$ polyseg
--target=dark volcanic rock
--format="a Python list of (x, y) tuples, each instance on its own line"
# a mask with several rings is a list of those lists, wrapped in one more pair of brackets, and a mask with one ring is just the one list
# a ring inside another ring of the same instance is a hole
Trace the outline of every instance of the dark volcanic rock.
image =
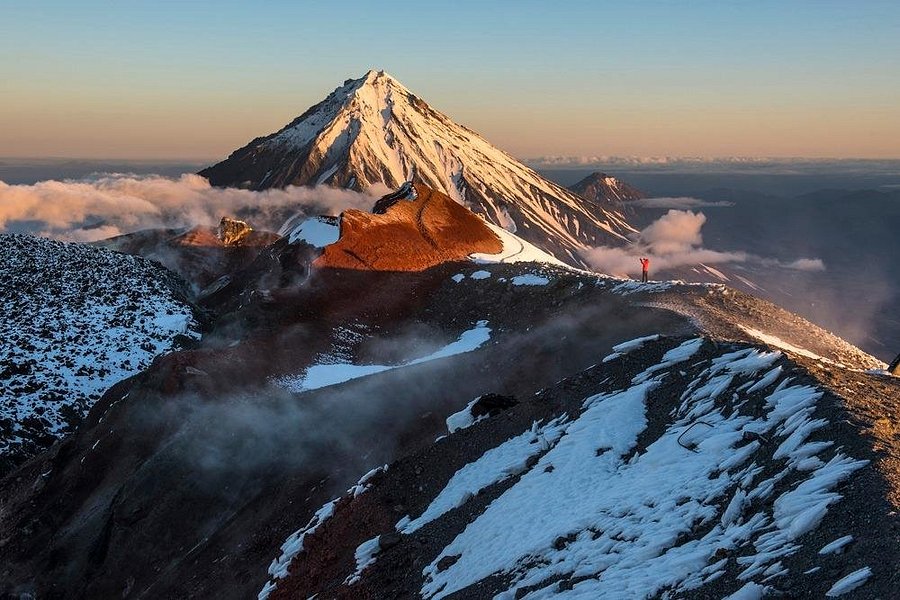
[(0, 476), (13, 466), (47, 448), (53, 441), (71, 433), (92, 406), (111, 385), (148, 367), (156, 356), (183, 345), (182, 341), (199, 337), (197, 315), (189, 302), (185, 284), (154, 262), (82, 244), (69, 244), (23, 235), (0, 235), (0, 305), (4, 306), (0, 324)]
[(519, 403), (514, 397), (490, 393), (479, 397), (472, 406), (471, 411), (473, 418), (477, 418), (485, 416), (495, 416)]

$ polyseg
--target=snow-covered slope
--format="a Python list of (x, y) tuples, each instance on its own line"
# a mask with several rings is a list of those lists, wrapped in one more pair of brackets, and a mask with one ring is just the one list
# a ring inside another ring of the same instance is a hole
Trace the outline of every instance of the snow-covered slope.
[(471, 131), (439, 113), (385, 72), (371, 71), (361, 78), (348, 80), (325, 99), (273, 135), (255, 139), (223, 161), (200, 172), (214, 185), (247, 187), (252, 189), (324, 184), (361, 190), (381, 184), (394, 188), (413, 178), (469, 207), (490, 222), (515, 233), (571, 265), (583, 266), (577, 252), (585, 245), (621, 243), (633, 229), (619, 211), (587, 199), (549, 181)]
[[(382, 469), (377, 479), (368, 478), (365, 499), (354, 491), (325, 505), (328, 510), (285, 542), (259, 598), (307, 597), (316, 593), (330, 597), (515, 598), (706, 598), (821, 597), (863, 592), (861, 598), (877, 597), (890, 587), (891, 566), (883, 563), (868, 520), (859, 514), (882, 510), (871, 505), (859, 470), (869, 466), (871, 453), (848, 438), (835, 397), (792, 365), (779, 351), (738, 344), (721, 344), (701, 337), (673, 339), (647, 336), (619, 344), (600, 364), (539, 393), (530, 406), (513, 406), (503, 418), (484, 418), (438, 441), (434, 449)], [(372, 507), (386, 501), (403, 507), (392, 524), (372, 525)], [(354, 562), (335, 552), (333, 531), (343, 532), (346, 555), (356, 548)]]
[(0, 466), (15, 463), (37, 452), (70, 431), (110, 385), (147, 367), (154, 357), (173, 348), (176, 336), (198, 337), (192, 308), (186, 303), (178, 284), (169, 272), (151, 261), (81, 244), (68, 244), (24, 235), (0, 235), (0, 303), (4, 312), (0, 324)]
[[(879, 362), (777, 306), (719, 285), (627, 281), (534, 261), (514, 263), (519, 247), (510, 233), (490, 265), (473, 262), (465, 253), (425, 270), (305, 269), (311, 256), (336, 245), (333, 222), (296, 220), (204, 308), (217, 311), (197, 349), (161, 356), (140, 376), (107, 390), (73, 434), (16, 469), (0, 486), (0, 539), (3, 545), (0, 594), (26, 591), (36, 596), (203, 598), (368, 598), (553, 596), (612, 597), (724, 598), (735, 592), (821, 598), (828, 592), (868, 599), (891, 597), (900, 526), (900, 441), (896, 429), (900, 379), (871, 371)], [(407, 194), (399, 207), (415, 223), (415, 205)], [(475, 400), (502, 396), (485, 412)]]

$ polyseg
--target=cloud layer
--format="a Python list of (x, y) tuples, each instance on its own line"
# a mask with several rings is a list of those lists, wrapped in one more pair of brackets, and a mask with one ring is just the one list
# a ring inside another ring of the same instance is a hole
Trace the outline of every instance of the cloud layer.
[(248, 219), (256, 227), (262, 229), (277, 229), (286, 217), (296, 212), (335, 214), (347, 208), (370, 209), (376, 196), (328, 187), (290, 187), (284, 190), (254, 191), (212, 187), (205, 178), (190, 173), (174, 178), (153, 175), (143, 176), (131, 174), (104, 174), (90, 179), (61, 181), (51, 180), (28, 185), (8, 185), (0, 180), (0, 230), (39, 232), (53, 238), (77, 241), (92, 241), (142, 229), (163, 227), (170, 228), (217, 224), (222, 215), (237, 216)]
[(702, 228), (707, 219), (704, 213), (671, 209), (664, 215), (643, 229), (637, 236), (633, 245), (628, 247), (597, 247), (586, 250), (581, 254), (592, 268), (601, 272), (618, 276), (639, 275), (641, 267), (638, 258), (645, 256), (651, 259), (651, 270), (662, 271), (689, 265), (753, 262), (767, 266), (806, 271), (821, 271), (825, 269), (824, 263), (819, 259), (802, 258), (788, 263), (753, 255), (746, 252), (724, 252), (703, 248)]

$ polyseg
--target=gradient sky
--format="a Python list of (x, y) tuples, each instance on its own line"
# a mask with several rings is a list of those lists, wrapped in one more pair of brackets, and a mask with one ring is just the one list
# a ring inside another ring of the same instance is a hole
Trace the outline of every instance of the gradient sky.
[(386, 70), (435, 107), (518, 157), (549, 155), (900, 157), (900, 1), (614, 1), (536, 2), (532, 1), (300, 2), (101, 1), (29, 2), (0, 0), (0, 156), (205, 159), (221, 157), (253, 138), (278, 129), (349, 77), (359, 77), (371, 67)]

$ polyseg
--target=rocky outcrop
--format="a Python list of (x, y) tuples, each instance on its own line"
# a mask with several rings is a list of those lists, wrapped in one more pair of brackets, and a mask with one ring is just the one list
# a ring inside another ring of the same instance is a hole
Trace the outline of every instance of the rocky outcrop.
[(275, 233), (253, 229), (244, 222), (224, 216), (218, 227), (196, 226), (186, 230), (159, 229), (145, 230), (119, 236), (98, 242), (95, 245), (157, 261), (189, 282), (196, 292), (203, 289), (219, 278), (249, 265), (265, 247), (281, 238)]
[(223, 216), (218, 227), (217, 234), (218, 238), (224, 245), (236, 245), (247, 239), (253, 230), (251, 226), (244, 221), (239, 220), (225, 216)]
[(444, 194), (428, 188), (421, 184), (406, 184), (398, 192), (384, 197), (376, 203), (374, 214), (351, 209), (342, 213), (340, 221), (340, 236), (337, 242), (325, 246), (322, 256), (313, 263), (313, 267), (382, 271), (420, 271), (445, 262), (463, 260), (476, 253), (497, 254), (503, 249), (502, 242), (479, 217)]
[(199, 336), (195, 309), (188, 303), (185, 284), (155, 262), (83, 244), (65, 243), (24, 235), (0, 235), (0, 304), (3, 315), (0, 319), (0, 476), (28, 458), (49, 447), (55, 441), (71, 433), (107, 389), (115, 383), (148, 367), (155, 357)]

